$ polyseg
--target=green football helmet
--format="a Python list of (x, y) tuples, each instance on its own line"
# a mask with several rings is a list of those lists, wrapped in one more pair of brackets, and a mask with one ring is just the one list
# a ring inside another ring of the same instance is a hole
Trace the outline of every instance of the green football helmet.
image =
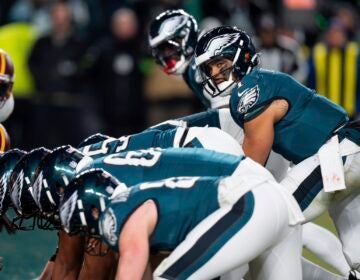
[(36, 170), (33, 183), (33, 196), (36, 203), (40, 210), (40, 214), (43, 219), (38, 219), (38, 227), (44, 229), (50, 229), (47, 221), (52, 221), (57, 227), (59, 223), (59, 205), (61, 196), (63, 190), (76, 175), (83, 166), (92, 161), (92, 159), (83, 155), (80, 151), (69, 145), (56, 148), (46, 156), (43, 159)]
[[(257, 66), (259, 62), (258, 55), (252, 42), (250, 37), (243, 31), (235, 27), (227, 26), (220, 26), (212, 29), (203, 34), (199, 40), (195, 52), (195, 63), (199, 68), (203, 81), (202, 83), (204, 88), (212, 97), (229, 95), (236, 84), (238, 82), (247, 74), (251, 72), (253, 68)], [(230, 68), (221, 69), (221, 72), (227, 77), (226, 80), (218, 84), (214, 82), (216, 75), (214, 78), (209, 72), (208, 67), (209, 63), (213, 63), (222, 58), (229, 59), (232, 63)]]
[(11, 149), (6, 152), (0, 156), (0, 172), (1, 176), (0, 183), (0, 216), (5, 215), (7, 211), (11, 205), (11, 200), (9, 190), (9, 182), (10, 176), (15, 166), (21, 157), (27, 153), (19, 149)]
[(83, 232), (92, 237), (99, 238), (100, 236), (98, 222), (101, 212), (105, 210), (116, 187), (120, 186), (126, 189), (126, 187), (110, 174), (102, 169), (91, 169), (80, 174), (73, 180), (71, 182), (65, 190), (63, 198), (60, 207), (60, 216), (61, 222), (65, 231), (70, 234), (76, 234), (80, 232)]
[(198, 31), (198, 26), (196, 20), (190, 15), (183, 10), (180, 9), (176, 10), (168, 10), (162, 13), (153, 20), (150, 25), (149, 40), (149, 44), (156, 62), (163, 67), (163, 71), (169, 74), (176, 74), (178, 75), (183, 74), (190, 61), (193, 56), (197, 41)]
[(13, 207), (17, 215), (14, 219), (13, 222), (18, 230), (33, 230), (35, 226), (37, 211), (38, 213), (38, 208), (33, 198), (32, 191), (32, 180), (36, 169), (42, 158), (51, 151), (43, 147), (41, 147), (33, 150), (21, 157), (14, 167), (9, 180), (9, 192)]

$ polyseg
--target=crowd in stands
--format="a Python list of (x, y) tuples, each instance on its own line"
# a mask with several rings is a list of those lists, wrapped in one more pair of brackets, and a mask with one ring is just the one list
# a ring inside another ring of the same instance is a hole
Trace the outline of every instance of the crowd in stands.
[(360, 5), (358, 1), (292, 0), (134, 0), (69, 0), (65, 1), (43, 0), (0, 0), (0, 48), (5, 49), (14, 60), (16, 75), (14, 92), (16, 109), (6, 125), (12, 138), (12, 146), (27, 149), (43, 145), (50, 148), (64, 144), (77, 145), (80, 140), (93, 133), (100, 132), (114, 136), (135, 133), (160, 121), (193, 113), (203, 109), (182, 80), (165, 75), (155, 64), (150, 55), (148, 45), (148, 24), (154, 16), (168, 8), (183, 8), (199, 21), (201, 31), (220, 25), (234, 25), (246, 31), (255, 38), (256, 47), (261, 54), (261, 67), (286, 72), (301, 82), (343, 106), (354, 119), (360, 115), (360, 68), (359, 49), (360, 37), (358, 24)]

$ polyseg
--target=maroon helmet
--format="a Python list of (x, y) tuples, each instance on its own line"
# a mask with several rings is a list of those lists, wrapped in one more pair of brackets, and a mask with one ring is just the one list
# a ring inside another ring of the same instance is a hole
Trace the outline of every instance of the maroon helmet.
[(13, 110), (14, 104), (13, 96), (12, 91), (14, 80), (14, 66), (12, 61), (10, 57), (4, 50), (0, 49), (0, 122), (6, 120)]
[(12, 61), (8, 54), (4, 51), (5, 50), (0, 49), (0, 96), (2, 97), (5, 95), (10, 93), (11, 91), (14, 80), (14, 66)]

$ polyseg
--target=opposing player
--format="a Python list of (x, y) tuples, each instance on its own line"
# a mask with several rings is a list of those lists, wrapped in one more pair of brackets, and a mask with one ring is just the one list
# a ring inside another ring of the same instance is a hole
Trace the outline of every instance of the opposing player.
[[(65, 193), (61, 209), (61, 218), (66, 230), (71, 232), (86, 229), (90, 234), (101, 235), (112, 248), (119, 251), (119, 262), (117, 272), (117, 279), (140, 279), (144, 274), (150, 250), (175, 250), (156, 270), (154, 274), (155, 279), (211, 279), (229, 270), (253, 260), (250, 264), (253, 279), (283, 279), (294, 278), (301, 279), (300, 256), (301, 249), (300, 234), (296, 225), (299, 220), (292, 217), (301, 217), (300, 209), (289, 207), (293, 198), (276, 183), (270, 173), (249, 159), (245, 159), (240, 163), (237, 175), (225, 179), (192, 177), (168, 178), (163, 181), (144, 183), (115, 194), (110, 205), (102, 216), (99, 231), (98, 218), (114, 185), (109, 182), (109, 174), (99, 171), (92, 171), (84, 173), (71, 183)], [(266, 265), (266, 261), (275, 255), (281, 256), (283, 262), (277, 266)], [(270, 197), (277, 207), (267, 203)], [(279, 226), (273, 228), (273, 221)], [(256, 229), (259, 223), (262, 229)], [(83, 207), (78, 207), (78, 200)], [(262, 266), (261, 270), (255, 267)]]
[(231, 113), (235, 121), (244, 128), (245, 135), (243, 146), (245, 154), (264, 165), (271, 149), (276, 151), (296, 165), (282, 183), (294, 194), (308, 221), (328, 209), (337, 229), (343, 245), (343, 250), (350, 267), (355, 270), (360, 270), (360, 243), (353, 233), (360, 230), (359, 217), (360, 197), (356, 194), (360, 181), (359, 162), (360, 158), (359, 137), (359, 126), (358, 122), (348, 123), (348, 117), (341, 107), (303, 86), (286, 74), (254, 68), (257, 64), (257, 55), (249, 37), (245, 32), (233, 27), (219, 27), (205, 33), (198, 42), (195, 59), (203, 77), (206, 89), (214, 95), (219, 94), (225, 90), (232, 89), (230, 104)]
[[(5, 128), (1, 123), (7, 119), (13, 111), (14, 105), (14, 100), (12, 90), (15, 76), (14, 71), (14, 66), (12, 61), (9, 55), (2, 49), (0, 49), (0, 155), (6, 151), (10, 148), (10, 138)], [(4, 223), (7, 230), (11, 232), (12, 231), (8, 224), (9, 222), (6, 216), (3, 216), (0, 220), (0, 231)]]
[(13, 87), (15, 74), (14, 73), (14, 66), (12, 61), (10, 57), (4, 50), (0, 49), (0, 153), (4, 152), (10, 148), (10, 139), (8, 134), (5, 128), (1, 123), (7, 119), (13, 111), (14, 105), (14, 100), (12, 90)]
[(0, 49), (0, 123), (4, 121), (9, 117), (12, 112), (14, 108), (14, 100), (12, 91), (15, 77), (14, 70), (14, 66), (12, 61), (10, 57), (4, 50)]

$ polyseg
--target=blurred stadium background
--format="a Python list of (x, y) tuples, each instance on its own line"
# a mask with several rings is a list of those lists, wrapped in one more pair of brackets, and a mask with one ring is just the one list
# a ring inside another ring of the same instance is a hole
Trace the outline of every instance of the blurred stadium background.
[[(221, 24), (235, 25), (245, 30), (254, 37), (258, 50), (262, 53), (262, 66), (268, 68), (287, 72), (303, 83), (326, 95), (331, 88), (331, 99), (345, 106), (352, 118), (358, 118), (359, 90), (357, 86), (345, 96), (340, 86), (336, 91), (328, 85), (326, 75), (338, 75), (342, 81), (341, 86), (352, 80), (359, 85), (359, 52), (353, 52), (354, 58), (351, 65), (338, 69), (343, 63), (328, 66), (327, 74), (315, 72), (316, 56), (321, 47), (326, 46), (329, 51), (326, 55), (331, 55), (330, 49), (338, 50), (345, 55), (347, 51), (358, 49), (359, 39), (359, 20), (360, 0), (354, 0), (183, 0), (69, 0), (65, 1), (45, 0), (0, 0), (0, 47), (7, 51), (14, 60), (16, 75), (14, 91), (15, 101), (15, 112), (4, 124), (8, 130), (12, 141), (12, 146), (28, 150), (40, 146), (51, 148), (66, 144), (77, 145), (84, 138), (93, 133), (100, 132), (114, 136), (134, 133), (161, 121), (197, 112), (204, 109), (180, 78), (167, 76), (154, 64), (147, 46), (147, 28), (151, 19), (162, 11), (171, 8), (183, 8), (197, 19), (202, 31)], [(35, 231), (31, 232), (20, 232), (10, 236), (4, 232), (0, 232), (0, 255), (3, 259), (3, 269), (0, 273), (0, 279), (35, 279), (48, 259), (53, 253), (56, 245), (56, 232)], [(324, 215), (316, 221), (334, 231), (328, 216)], [(318, 262), (310, 253), (304, 252), (305, 256)]]

